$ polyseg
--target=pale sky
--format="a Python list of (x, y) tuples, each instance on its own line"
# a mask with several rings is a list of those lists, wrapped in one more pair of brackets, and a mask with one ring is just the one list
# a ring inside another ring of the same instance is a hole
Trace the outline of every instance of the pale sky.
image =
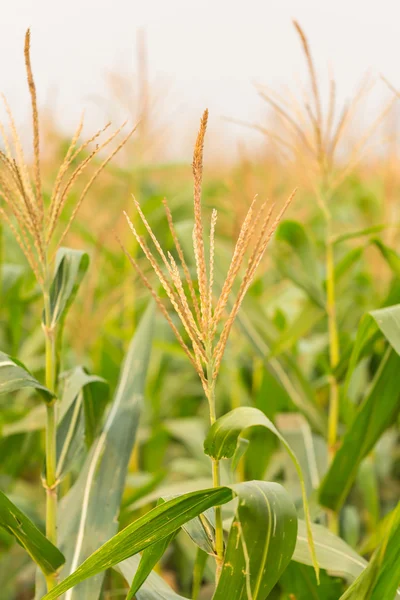
[[(0, 89), (9, 99), (19, 120), (27, 116), (28, 99), (23, 68), (23, 37), (27, 26), (32, 30), (32, 58), (39, 98), (42, 105), (57, 98), (58, 118), (63, 127), (71, 128), (79, 119), (83, 107), (87, 110), (89, 127), (101, 126), (107, 116), (107, 94), (106, 73), (111, 71), (133, 77), (136, 69), (137, 30), (142, 28), (146, 34), (150, 78), (164, 94), (157, 104), (161, 120), (168, 123), (174, 154), (184, 155), (188, 136), (192, 138), (203, 108), (209, 107), (212, 126), (220, 133), (216, 139), (221, 151), (232, 149), (240, 139), (255, 139), (255, 134), (223, 120), (223, 116), (252, 121), (259, 121), (263, 106), (254, 89), (254, 80), (276, 89), (288, 83), (295, 90), (297, 80), (306, 81), (306, 71), (298, 39), (292, 25), (293, 17), (298, 20), (307, 34), (318, 71), (326, 76), (328, 64), (332, 66), (337, 81), (339, 98), (343, 100), (351, 94), (368, 68), (378, 75), (382, 73), (400, 89), (400, 1), (396, 0), (116, 0), (1, 0), (0, 39)], [(386, 91), (383, 83), (381, 92), (377, 90), (376, 103)], [(122, 120), (127, 114), (120, 108), (116, 118)]]

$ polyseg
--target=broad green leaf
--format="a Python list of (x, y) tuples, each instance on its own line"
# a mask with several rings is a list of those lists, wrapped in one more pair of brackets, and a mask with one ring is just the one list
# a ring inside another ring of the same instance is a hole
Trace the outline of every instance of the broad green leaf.
[(297, 531), (297, 517), (296, 510), (287, 492), (279, 484), (259, 481), (254, 481), (232, 485), (233, 489), (238, 498), (238, 507), (229, 534), (223, 566), (213, 600), (246, 600), (250, 597), (254, 600), (264, 600), (268, 595), (289, 563), (295, 547)]
[(54, 328), (56, 324), (62, 322), (65, 318), (67, 312), (74, 299), (83, 278), (89, 266), (89, 256), (84, 252), (62, 247), (57, 251), (55, 272), (50, 291), (50, 311), (51, 321), (50, 326)]
[(345, 593), (340, 600), (358, 600), (361, 598), (364, 600), (392, 600), (400, 598), (400, 590), (398, 590), (400, 579), (400, 502), (391, 517), (391, 524), (383, 538), (381, 544), (375, 552), (370, 562), (365, 570)]
[[(175, 532), (186, 522), (213, 506), (221, 505), (231, 500), (233, 496), (232, 490), (226, 487), (198, 491), (175, 498), (157, 506), (115, 535), (99, 548), (63, 581), (52, 590), (44, 596), (43, 600), (51, 600), (60, 596), (78, 584), (142, 551), (150, 546)], [(87, 598), (81, 594), (80, 598)], [(100, 510), (105, 505), (101, 504)]]
[(10, 534), (14, 536), (17, 540), (25, 549), (44, 574), (48, 575), (58, 570), (64, 562), (64, 556), (40, 531), (26, 515), (18, 508), (0, 491), (0, 526)]
[[(156, 573), (152, 571), (136, 595), (137, 600), (188, 600), (170, 588), (166, 582)], [(140, 563), (140, 555), (135, 555), (120, 563), (117, 568), (122, 574), (128, 583), (131, 584), (135, 576)]]
[(315, 555), (311, 530), (311, 522), (304, 480), (300, 465), (296, 456), (285, 439), (272, 422), (260, 410), (250, 407), (242, 407), (231, 411), (218, 419), (211, 428), (205, 440), (204, 445), (204, 452), (215, 459), (230, 458), (234, 455), (238, 440), (241, 433), (252, 427), (264, 427), (276, 435), (287, 451), (295, 466), (300, 481), (303, 501), (304, 511), (308, 529), (308, 539), (310, 546), (311, 553), (314, 559), (314, 567), (318, 579), (319, 568)]
[[(144, 388), (149, 360), (154, 318), (154, 307), (151, 305), (143, 317), (130, 345), (121, 370), (119, 382), (101, 433), (93, 443), (77, 480), (67, 494), (60, 502), (59, 539), (60, 546), (66, 555), (66, 564), (62, 572), (64, 577), (75, 571), (82, 562), (116, 533), (118, 526), (117, 517), (119, 512), (128, 464), (134, 443), (143, 401)], [(69, 591), (64, 600), (97, 600), (104, 576), (100, 569), (98, 577)]]
[[(337, 575), (349, 581), (353, 581), (363, 572), (367, 565), (367, 561), (357, 554), (348, 544), (321, 525), (315, 524), (311, 525), (317, 559), (320, 567), (335, 575)], [(296, 546), (293, 555), (292, 560), (308, 566), (312, 566), (312, 559), (307, 538), (307, 529), (306, 524), (303, 520), (299, 519)]]
[(10, 393), (25, 388), (34, 388), (39, 391), (46, 402), (51, 402), (54, 396), (46, 387), (41, 384), (33, 377), (22, 363), (2, 352), (0, 352), (0, 394)]
[(389, 348), (381, 362), (379, 369), (372, 383), (371, 388), (358, 410), (351, 425), (345, 434), (331, 466), (321, 485), (319, 498), (322, 505), (333, 510), (339, 510), (346, 498), (354, 482), (361, 461), (372, 449), (382, 434), (393, 422), (400, 409), (399, 396), (398, 375), (400, 367), (400, 356)]

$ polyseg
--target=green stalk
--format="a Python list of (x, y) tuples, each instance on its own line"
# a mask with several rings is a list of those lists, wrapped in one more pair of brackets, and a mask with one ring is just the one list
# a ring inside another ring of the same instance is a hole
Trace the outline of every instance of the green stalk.
[[(329, 460), (332, 461), (335, 456), (338, 436), (339, 408), (339, 395), (338, 384), (335, 376), (334, 371), (340, 360), (340, 352), (336, 313), (335, 277), (334, 268), (334, 258), (333, 245), (331, 240), (330, 219), (327, 223), (328, 230), (327, 232), (326, 261), (326, 290), (327, 294), (326, 303), (326, 308), (328, 319), (329, 349), (329, 353), (331, 373), (329, 379), (329, 404), (328, 427), (328, 446)], [(338, 516), (334, 511), (328, 514), (329, 520), (329, 527), (332, 532), (337, 535), (339, 528)]]
[[(56, 466), (57, 459), (56, 450), (56, 433), (57, 429), (56, 418), (56, 398), (51, 403), (47, 404), (46, 437), (46, 479), (44, 485), (46, 492), (46, 537), (55, 545), (57, 545), (57, 489)], [(56, 346), (56, 333), (51, 324), (50, 293), (49, 277), (46, 277), (46, 288), (44, 292), (45, 320), (45, 341), (46, 363), (46, 387), (51, 391), (56, 393), (56, 373), (57, 369)], [(50, 591), (57, 583), (55, 574), (51, 574), (46, 579), (48, 591)]]
[(334, 268), (333, 247), (329, 238), (327, 244), (326, 257), (327, 289), (327, 302), (326, 307), (328, 318), (329, 344), (330, 365), (332, 373), (330, 377), (330, 399), (328, 429), (328, 445), (331, 460), (334, 456), (336, 447), (339, 415), (339, 399), (337, 382), (333, 372), (339, 362), (340, 355), (339, 350), (339, 343), (336, 316), (335, 282), (334, 273)]
[[(223, 534), (222, 511), (221, 506), (215, 506), (215, 541), (216, 563), (217, 568), (216, 573), (217, 581), (218, 581), (222, 568), (224, 557), (224, 541)], [(211, 357), (211, 352), (207, 352), (208, 363), (207, 366), (208, 398), (209, 406), (210, 424), (213, 425), (216, 420), (215, 384), (212, 355)], [(213, 487), (220, 487), (221, 483), (220, 478), (220, 469), (219, 460), (212, 459), (212, 467)]]

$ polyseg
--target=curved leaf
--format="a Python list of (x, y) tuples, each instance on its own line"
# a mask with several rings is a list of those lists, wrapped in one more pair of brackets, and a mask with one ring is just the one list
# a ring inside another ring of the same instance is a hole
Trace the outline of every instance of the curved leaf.
[(221, 505), (231, 500), (233, 496), (232, 491), (226, 487), (221, 487), (191, 493), (170, 500), (154, 508), (146, 514), (135, 521), (122, 530), (100, 547), (63, 581), (52, 590), (44, 596), (43, 600), (51, 600), (57, 598), (77, 584), (125, 560), (164, 538), (169, 536), (178, 529), (186, 522), (213, 506)]
[(258, 409), (250, 407), (241, 407), (229, 412), (217, 420), (211, 428), (204, 443), (204, 452), (215, 459), (230, 458), (234, 455), (240, 434), (249, 428), (262, 426), (274, 433), (283, 444), (294, 464), (300, 480), (305, 516), (308, 528), (308, 539), (312, 556), (315, 571), (318, 579), (319, 569), (315, 554), (311, 530), (311, 524), (304, 480), (300, 465), (295, 454), (285, 439), (270, 420)]
[(251, 481), (231, 486), (239, 501), (235, 516), (229, 534), (223, 566), (213, 600), (244, 600), (248, 598), (255, 600), (264, 600), (268, 595), (289, 563), (295, 547), (297, 530), (297, 517), (296, 510), (287, 492), (279, 484), (259, 481)]
[(15, 537), (20, 544), (22, 545), (42, 571), (46, 575), (53, 573), (63, 564), (65, 560), (63, 555), (41, 532), (27, 516), (18, 508), (0, 491), (0, 526)]
[(2, 352), (0, 352), (0, 394), (9, 393), (25, 388), (34, 388), (39, 391), (46, 402), (51, 402), (54, 397), (53, 393), (40, 383), (33, 377), (22, 363)]
[[(355, 580), (364, 570), (368, 564), (367, 561), (357, 554), (348, 544), (321, 525), (315, 524), (311, 525), (317, 559), (321, 569), (325, 569), (330, 573), (351, 581)], [(313, 563), (309, 548), (307, 537), (307, 530), (306, 523), (300, 519), (298, 521), (298, 531), (296, 545), (293, 555), (292, 560), (311, 567)]]

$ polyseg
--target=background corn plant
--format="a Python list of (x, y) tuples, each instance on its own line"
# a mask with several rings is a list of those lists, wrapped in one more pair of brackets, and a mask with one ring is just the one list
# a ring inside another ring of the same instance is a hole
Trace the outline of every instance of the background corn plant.
[[(348, 169), (332, 156), (332, 133), (323, 129), (309, 48), (300, 29), (311, 77), (310, 115), (290, 127), (291, 114), (271, 99), (283, 120), (279, 139), (290, 145), (290, 156), (277, 163), (268, 155), (221, 171), (209, 170), (201, 190), (204, 228), (216, 206), (214, 293), (220, 295), (243, 220), (256, 191), (270, 190), (281, 207), (296, 183), (301, 185), (295, 200), (282, 219), (244, 299), (228, 341), (215, 388), (217, 420), (211, 428), (203, 381), (160, 313), (110, 231), (110, 220), (127, 253), (164, 304), (168, 299), (151, 274), (141, 250), (155, 239), (178, 260), (175, 237), (169, 227), (162, 200), (166, 194), (189, 273), (198, 294), (196, 261), (191, 252), (193, 223), (191, 174), (189, 165), (117, 166), (99, 174), (106, 160), (85, 144), (67, 166), (63, 159), (71, 146), (61, 138), (50, 158), (36, 153), (27, 204), (21, 191), (27, 190), (31, 167), (22, 162), (11, 123), (14, 149), (5, 147), (2, 174), (0, 373), (1, 408), (0, 581), (4, 599), (42, 598), (89, 599), (127, 598), (150, 599), (196, 598), (285, 599), (395, 599), (400, 577), (399, 447), (398, 443), (400, 340), (400, 258), (396, 249), (398, 225), (392, 200), (399, 183), (381, 156), (367, 173), (363, 162)], [(57, 187), (57, 155), (68, 177), (78, 172), (76, 193)], [(26, 53), (36, 143), (40, 140), (27, 37)], [(25, 258), (15, 235), (21, 223), (32, 240)], [(200, 206), (201, 165), (195, 155), (195, 202)], [(45, 496), (42, 481), (49, 497), (58, 492), (57, 522)], [(42, 234), (40, 202), (49, 213), (47, 237)], [(49, 406), (54, 459), (49, 480)], [(128, 211), (136, 239), (123, 223), (122, 210)], [(219, 481), (213, 481), (210, 458), (219, 463)], [(129, 192), (134, 192), (145, 220), (139, 219)], [(275, 132), (267, 131), (277, 153), (281, 147)], [(30, 207), (33, 215), (10, 211), (11, 207)], [(230, 308), (240, 287), (240, 277), (226, 306)], [(208, 261), (208, 235), (204, 235), (205, 257)], [(18, 184), (18, 172), (25, 173), (22, 188)], [(319, 150), (305, 155), (303, 145)], [(51, 239), (53, 224), (61, 232)], [(185, 346), (192, 341), (182, 332)], [(306, 530), (310, 512), (311, 534)]]

